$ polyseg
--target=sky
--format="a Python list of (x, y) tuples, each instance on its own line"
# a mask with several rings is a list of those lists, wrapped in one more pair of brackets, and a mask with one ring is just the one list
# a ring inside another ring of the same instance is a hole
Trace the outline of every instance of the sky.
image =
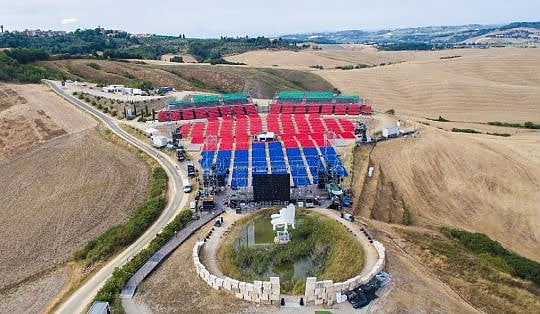
[(110, 29), (121, 29), (133, 33), (146, 33), (172, 35), (184, 34), (188, 37), (205, 38), (214, 38), (222, 36), (277, 36), (287, 34), (357, 29), (368, 30), (440, 25), (485, 24), (503, 24), (516, 21), (540, 21), (540, 0), (534, 0), (398, 0), (334, 0), (330, 1), (316, 0), (214, 0), (176, 1), (162, 0), (158, 1), (138, 0), (0, 0), (0, 23), (6, 30), (45, 29), (71, 31), (77, 29), (93, 28), (100, 26)]

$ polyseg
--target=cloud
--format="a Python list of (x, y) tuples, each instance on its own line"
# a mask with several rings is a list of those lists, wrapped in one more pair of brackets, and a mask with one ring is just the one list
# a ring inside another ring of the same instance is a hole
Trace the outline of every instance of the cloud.
[(61, 20), (61, 24), (65, 25), (69, 24), (73, 24), (73, 23), (77, 22), (78, 19), (76, 18), (65, 18)]

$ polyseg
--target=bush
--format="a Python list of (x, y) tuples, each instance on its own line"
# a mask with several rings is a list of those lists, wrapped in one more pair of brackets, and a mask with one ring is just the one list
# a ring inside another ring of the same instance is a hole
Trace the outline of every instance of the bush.
[(470, 129), (452, 128), (451, 131), (454, 132), (469, 133), (478, 134), (482, 134), (482, 132), (472, 129)]
[(312, 68), (323, 70), (325, 68), (321, 65), (313, 65), (309, 67)]
[(445, 117), (440, 116), (436, 119), (429, 118), (425, 118), (432, 121), (445, 122), (451, 122), (450, 120), (443, 118)]
[(412, 225), (413, 222), (411, 213), (408, 207), (406, 206), (404, 206), (403, 209), (403, 218), (405, 225)]
[(387, 114), (394, 115), (395, 115), (395, 110), (394, 109), (390, 109), (384, 112)]
[(500, 133), (494, 132), (496, 133), (491, 133), (487, 132), (486, 134), (491, 135), (505, 137), (509, 137), (512, 135), (508, 133)]
[(354, 67), (353, 65), (349, 65), (345, 66), (336, 66), (335, 69), (347, 70), (351, 70), (355, 68)]

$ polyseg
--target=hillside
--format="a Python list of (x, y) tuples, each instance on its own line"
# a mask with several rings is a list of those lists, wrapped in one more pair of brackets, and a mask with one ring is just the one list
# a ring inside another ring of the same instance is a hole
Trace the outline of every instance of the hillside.
[[(493, 36), (506, 39), (492, 42), (486, 41), (475, 42), (478, 44), (526, 42), (539, 42), (538, 36), (533, 34), (540, 29), (540, 22), (518, 22), (505, 25), (482, 25), (476, 24), (452, 26), (432, 26), (408, 28), (396, 29), (388, 29), (372, 31), (354, 30), (349, 30), (334, 32), (319, 32), (300, 34), (288, 34), (281, 37), (288, 40), (306, 41), (320, 43), (374, 43), (382, 45), (403, 44), (412, 43), (410, 44), (422, 43), (427, 44), (424, 49), (429, 50), (433, 46), (450, 44), (449, 45), (457, 44), (465, 42), (470, 43), (474, 42), (473, 38), (486, 37)], [(511, 34), (511, 36), (494, 36), (498, 34)], [(523, 28), (528, 28), (530, 31), (523, 31)]]
[[(461, 57), (449, 59), (432, 58), (431, 60), (421, 60), (380, 67), (346, 71), (338, 70), (318, 71), (317, 73), (330, 82), (344, 93), (358, 94), (373, 101), (376, 109), (383, 112), (393, 107), (400, 115), (419, 118), (443, 116), (451, 120), (474, 122), (503, 121), (525, 122), (531, 120), (537, 122), (540, 115), (540, 108), (537, 101), (540, 97), (540, 49), (508, 48), (492, 48), (479, 50), (468, 49), (445, 51), (448, 56), (456, 55)], [(436, 57), (439, 52), (432, 52)]]
[(169, 86), (179, 90), (194, 90), (223, 93), (243, 91), (248, 92), (255, 98), (272, 98), (277, 90), (333, 90), (333, 86), (325, 80), (318, 76), (310, 73), (286, 69), (280, 69), (252, 68), (240, 66), (186, 64), (176, 65), (146, 64), (96, 60), (60, 60), (40, 62), (42, 65), (52, 70), (61, 72), (68, 78), (75, 80), (82, 80), (98, 82), (105, 84), (125, 84), (136, 78), (142, 80), (150, 82), (155, 86)]
[[(458, 55), (463, 56), (475, 56), (484, 54), (483, 50), (479, 49), (451, 49), (431, 51), (386, 51), (380, 50), (371, 45), (355, 44), (312, 44), (319, 49), (306, 49), (294, 52), (290, 51), (256, 50), (240, 54), (228, 56), (225, 59), (232, 62), (241, 62), (254, 67), (274, 67), (276, 66), (295, 69), (309, 70), (319, 74), (321, 70), (317, 70), (311, 67), (317, 65), (322, 66), (324, 70), (330, 70), (337, 67), (362, 65), (367, 67), (386, 65), (411, 61), (433, 61), (438, 60), (442, 57), (446, 57)], [(342, 69), (337, 72), (343, 72)]]
[(73, 278), (81, 275), (80, 268), (72, 273), (70, 267), (65, 267), (75, 250), (110, 227), (127, 219), (133, 207), (144, 198), (150, 174), (145, 165), (136, 155), (104, 139), (96, 129), (96, 122), (42, 85), (10, 85), (0, 84), (0, 120), (2, 128), (2, 137), (0, 155), (0, 234), (0, 246), (0, 313), (41, 312), (55, 295)]

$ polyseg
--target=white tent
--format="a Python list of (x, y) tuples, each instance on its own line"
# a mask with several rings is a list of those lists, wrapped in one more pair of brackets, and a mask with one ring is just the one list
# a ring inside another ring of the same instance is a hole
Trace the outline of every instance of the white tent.
[(157, 134), (158, 132), (158, 130), (154, 128), (149, 128), (144, 131), (148, 136), (152, 136)]

